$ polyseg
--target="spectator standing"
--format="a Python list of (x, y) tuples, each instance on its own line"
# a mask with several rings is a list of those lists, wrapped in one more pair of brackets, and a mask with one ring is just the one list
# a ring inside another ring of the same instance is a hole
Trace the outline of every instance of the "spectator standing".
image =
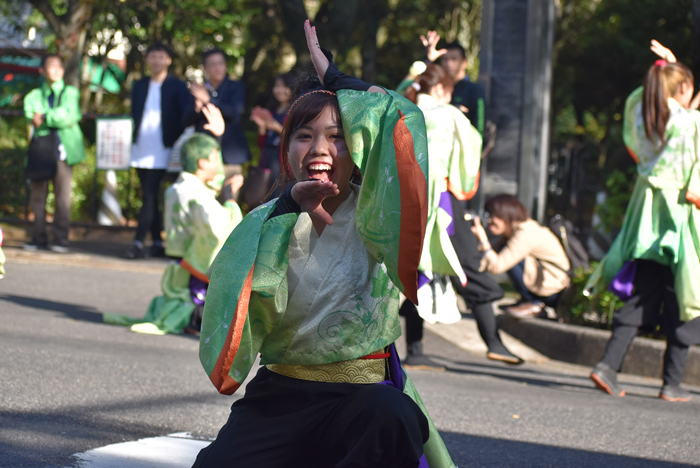
[(429, 31), (427, 37), (421, 35), (421, 39), (426, 49), (427, 59), (432, 63), (439, 59), (439, 63), (453, 81), (454, 85), (451, 104), (460, 109), (466, 116), (483, 137), (486, 120), (485, 93), (481, 86), (471, 81), (465, 72), (468, 62), (465, 49), (457, 42), (447, 43), (443, 49), (435, 49), (441, 37), (434, 31)]
[[(272, 100), (266, 109), (258, 107), (254, 108), (250, 117), (256, 124), (258, 128), (258, 143), (261, 148), (261, 155), (259, 167), (270, 170), (268, 191), (278, 178), (281, 170), (279, 149), (280, 137), (285, 119), (291, 103), (291, 97), (296, 89), (296, 77), (295, 73), (287, 72), (276, 77), (272, 91)], [(278, 187), (274, 196), (278, 196), (283, 187)]]
[[(142, 190), (143, 202), (138, 218), (138, 225), (134, 243), (125, 254), (128, 259), (144, 258), (148, 256), (165, 256), (161, 235), (163, 224), (162, 215), (158, 204), (160, 183), (165, 175), (172, 147), (185, 129), (183, 125), (185, 114), (192, 106), (192, 98), (184, 82), (167, 73), (172, 61), (169, 49), (161, 43), (154, 43), (147, 49), (145, 60), (149, 75), (135, 82), (132, 89), (132, 114), (134, 126), (131, 166), (136, 168)], [(149, 231), (154, 244), (148, 252), (144, 246), (144, 239)]]
[[(221, 138), (221, 150), (224, 164), (223, 169), (226, 180), (242, 173), (242, 165), (251, 159), (250, 151), (242, 124), (242, 116), (245, 104), (246, 94), (245, 86), (242, 82), (231, 80), (228, 75), (226, 53), (217, 47), (202, 53), (202, 63), (206, 78), (206, 82), (202, 85), (193, 83), (190, 88), (190, 92), (194, 98), (194, 102), (185, 121), (185, 126), (195, 125), (195, 132), (212, 134), (203, 127), (208, 123), (201, 109), (209, 103), (220, 109), (225, 122), (225, 131)], [(237, 194), (230, 193), (230, 186), (226, 185), (222, 194), (222, 200), (237, 198)]]
[(85, 159), (83, 135), (78, 123), (82, 117), (79, 102), (80, 96), (78, 88), (65, 84), (63, 79), (65, 70), (62, 58), (55, 54), (48, 54), (42, 58), (40, 72), (45, 80), (41, 87), (31, 91), (24, 99), (24, 110), (27, 121), (32, 124), (34, 129), (32, 137), (40, 137), (55, 133), (57, 145), (55, 152), (57, 160), (56, 173), (52, 179), (32, 181), (30, 203), (35, 217), (31, 242), (24, 245), (25, 250), (33, 251), (48, 245), (46, 231), (46, 204), (49, 180), (52, 180), (55, 199), (55, 212), (52, 226), (53, 236), (51, 250), (61, 253), (67, 252), (70, 226), (72, 167)]

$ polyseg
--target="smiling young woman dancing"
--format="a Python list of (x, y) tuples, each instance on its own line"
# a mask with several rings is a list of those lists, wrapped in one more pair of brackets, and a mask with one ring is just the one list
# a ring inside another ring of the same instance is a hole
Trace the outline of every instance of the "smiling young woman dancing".
[[(340, 73), (319, 46), (314, 29), (306, 22), (305, 27), (312, 59), (324, 87), (302, 87), (285, 120), (281, 143), (284, 167), (298, 182), (276, 199), (251, 212), (232, 234), (213, 265), (202, 327), (199, 359), (220, 393), (231, 394), (244, 382), (259, 352), (263, 366), (248, 384), (245, 396), (233, 404), (229, 419), (212, 444), (200, 452), (194, 467), (240, 466), (245, 467), (450, 467), (454, 466), (413, 385), (400, 366), (393, 343), (401, 334), (398, 315), (399, 291), (416, 300), (417, 272), (427, 215), (427, 146), (424, 120), (418, 108), (400, 96)], [(361, 187), (350, 180), (357, 169), (363, 176)]]

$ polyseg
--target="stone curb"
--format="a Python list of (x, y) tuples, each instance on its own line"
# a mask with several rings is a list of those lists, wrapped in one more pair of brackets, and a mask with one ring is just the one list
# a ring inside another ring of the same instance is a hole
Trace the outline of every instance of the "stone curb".
[[(552, 359), (592, 367), (600, 360), (611, 335), (610, 331), (601, 330), (540, 319), (517, 320), (501, 314), (497, 319), (501, 329), (535, 350)], [(623, 363), (622, 373), (631, 374), (661, 379), (664, 353), (666, 346), (665, 341), (636, 337)], [(700, 385), (700, 348), (692, 345), (683, 382), (694, 385)]]

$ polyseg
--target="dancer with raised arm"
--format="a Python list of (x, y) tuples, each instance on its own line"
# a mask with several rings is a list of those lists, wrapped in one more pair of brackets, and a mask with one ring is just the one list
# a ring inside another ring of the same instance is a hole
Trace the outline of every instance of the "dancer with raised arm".
[(656, 41), (652, 41), (652, 50), (662, 57), (647, 72), (643, 86), (633, 91), (626, 101), (624, 117), (623, 138), (631, 156), (637, 165), (638, 177), (626, 211), (621, 230), (609, 251), (589, 280), (587, 287), (599, 291), (609, 285), (626, 303), (614, 314), (612, 334), (603, 357), (589, 376), (598, 388), (614, 396), (624, 396), (625, 392), (618, 383), (617, 376), (630, 345), (640, 329), (652, 331), (659, 324), (667, 339), (663, 370), (663, 386), (658, 397), (670, 401), (689, 401), (692, 395), (680, 387), (688, 357), (690, 345), (700, 343), (700, 259), (698, 248), (700, 241), (700, 115), (697, 109), (700, 95), (693, 99), (694, 77), (690, 69), (677, 61), (671, 52)]
[[(406, 91), (406, 97), (420, 107), (426, 121), (430, 163), (429, 186), (429, 216), (421, 264), (420, 296), (437, 291), (435, 282), (441, 281), (439, 275), (452, 275), (452, 286), (462, 296), (475, 319), (481, 336), (488, 348), (487, 358), (517, 365), (524, 361), (506, 349), (500, 338), (492, 302), (504, 296), (500, 286), (490, 275), (480, 270), (480, 258), (475, 237), (465, 219), (461, 202), (468, 200), (475, 194), (478, 187), (482, 140), (480, 134), (460, 111), (449, 104), (452, 98), (453, 82), (441, 66), (431, 64), (420, 74)], [(405, 367), (427, 370), (444, 370), (445, 368), (425, 355), (422, 342), (424, 321), (452, 323), (461, 319), (454, 303), (454, 318), (439, 316), (449, 308), (437, 306), (437, 300), (431, 308), (428, 301), (424, 301), (424, 307), (417, 308), (409, 301), (404, 301), (399, 313), (406, 318), (407, 357), (404, 361)]]
[[(302, 85), (285, 122), (281, 144), (285, 171), (299, 181), (280, 196), (247, 215), (230, 237), (212, 267), (200, 341), (200, 361), (219, 392), (231, 395), (245, 380), (260, 352), (263, 366), (247, 385), (245, 396), (233, 404), (229, 420), (211, 445), (200, 452), (194, 467), (240, 466), (245, 467), (359, 467), (450, 467), (454, 466), (412, 383), (399, 364), (393, 344), (401, 334), (398, 315), (399, 291), (416, 300), (418, 268), (427, 215), (427, 146), (423, 116), (417, 107), (399, 95), (341, 73), (319, 47), (316, 32), (306, 21), (305, 29), (310, 52), (321, 82), (314, 80)], [(361, 187), (350, 182), (358, 168), (363, 177)]]

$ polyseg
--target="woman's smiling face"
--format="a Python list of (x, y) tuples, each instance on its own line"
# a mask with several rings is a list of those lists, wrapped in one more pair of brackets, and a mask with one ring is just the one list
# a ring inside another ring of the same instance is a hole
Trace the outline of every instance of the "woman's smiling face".
[(349, 193), (349, 182), (355, 166), (345, 142), (342, 126), (331, 106), (326, 106), (316, 119), (296, 129), (292, 135), (290, 140), (288, 156), (290, 167), (297, 181), (310, 179), (329, 180), (338, 185), (340, 192), (339, 196), (345, 198)]

